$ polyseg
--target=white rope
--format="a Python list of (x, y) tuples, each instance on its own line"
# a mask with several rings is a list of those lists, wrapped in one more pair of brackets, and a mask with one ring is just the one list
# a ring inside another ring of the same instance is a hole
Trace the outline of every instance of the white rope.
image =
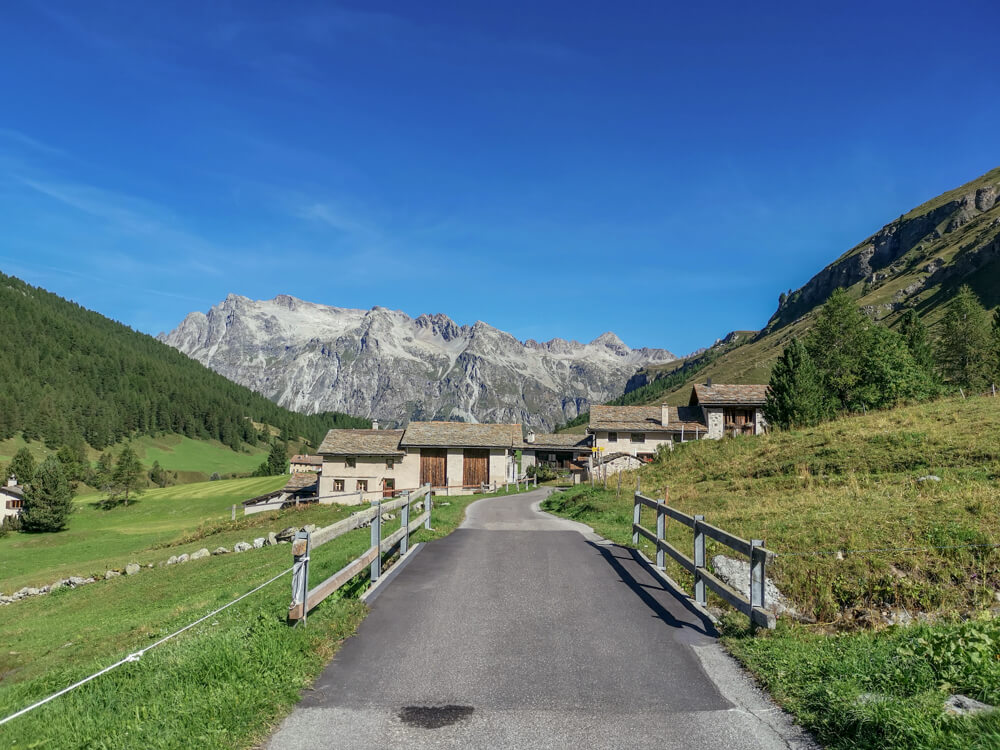
[(33, 710), (113, 670), (125, 663), (138, 662), (146, 652), (160, 645), (237, 603), (260, 590), (292, 571), (293, 568), (289, 568), (248, 592), (182, 628), (166, 636), (146, 647), (130, 654), (111, 665), (43, 699), (0, 720), (0, 726)]

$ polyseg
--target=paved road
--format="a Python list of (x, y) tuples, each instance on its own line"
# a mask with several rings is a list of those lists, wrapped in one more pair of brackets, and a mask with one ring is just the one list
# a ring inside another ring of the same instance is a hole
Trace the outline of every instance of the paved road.
[(715, 642), (711, 625), (667, 590), (629, 550), (603, 542), (588, 527), (544, 514), (536, 509), (546, 490), (507, 498), (483, 500), (470, 506), (465, 524), (449, 536), (426, 545), (376, 597), (370, 614), (271, 739), (269, 749), (410, 747), (583, 748), (653, 747), (752, 750), (810, 747), (807, 741), (749, 682)]

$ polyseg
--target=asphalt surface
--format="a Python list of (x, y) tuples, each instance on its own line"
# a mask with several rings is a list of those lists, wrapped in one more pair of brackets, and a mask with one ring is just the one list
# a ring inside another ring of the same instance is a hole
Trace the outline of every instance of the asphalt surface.
[(470, 506), (465, 524), (452, 534), (424, 546), (374, 600), (372, 611), (269, 741), (270, 750), (317, 748), (448, 747), (535, 748), (621, 748), (652, 742), (659, 748), (729, 748), (740, 750), (812, 747), (810, 743), (717, 646), (711, 623), (664, 586), (633, 551), (603, 542), (588, 527), (541, 513), (535, 508), (546, 490), (479, 502)]

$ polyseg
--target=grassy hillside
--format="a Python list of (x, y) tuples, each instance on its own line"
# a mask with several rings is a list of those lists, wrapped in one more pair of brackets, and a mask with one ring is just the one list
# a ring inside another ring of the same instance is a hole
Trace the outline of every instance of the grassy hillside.
[[(198, 440), (175, 434), (155, 436), (145, 436), (134, 439), (130, 443), (144, 465), (150, 469), (156, 461), (169, 473), (172, 482), (189, 482), (206, 481), (215, 473), (225, 476), (235, 474), (248, 474), (254, 471), (267, 456), (267, 451), (264, 447), (245, 445), (240, 451), (236, 451), (215, 440)], [(0, 464), (7, 464), (20, 448), (27, 447), (38, 463), (56, 452), (40, 442), (26, 442), (20, 434), (0, 443)], [(87, 457), (94, 463), (101, 452), (91, 448), (86, 448)], [(123, 444), (110, 447), (113, 454), (117, 454)]]
[(329, 427), (366, 427), (369, 422), (336, 413), (303, 415), (281, 408), (264, 397), (231, 382), (157, 340), (11, 276), (0, 274), (0, 439), (7, 440), (20, 433), (30, 441), (39, 440), (54, 448), (81, 438), (97, 451), (131, 437), (175, 434), (201, 440), (215, 440), (237, 451), (261, 438), (253, 422), (275, 426), (290, 437), (304, 436), (316, 446)]
[[(669, 487), (669, 504), (746, 538), (761, 538), (779, 555), (767, 572), (799, 613), (780, 620), (777, 632), (753, 635), (742, 617), (726, 617), (729, 646), (795, 716), (832, 748), (1000, 748), (1000, 712), (980, 719), (950, 719), (940, 710), (945, 696), (954, 691), (996, 705), (1000, 702), (1000, 553), (1000, 541), (1000, 440), (996, 439), (1000, 398), (952, 399), (838, 420), (805, 430), (685, 444), (639, 472), (644, 493), (661, 498)], [(624, 477), (622, 493), (585, 486), (552, 496), (548, 509), (586, 523), (618, 543), (631, 544), (632, 497), (637, 475)], [(691, 530), (669, 522), (666, 537), (681, 550), (691, 550)], [(670, 563), (667, 572), (690, 589), (690, 575)], [(733, 553), (710, 541), (707, 556)], [(889, 623), (923, 622), (911, 628), (887, 627)], [(645, 512), (644, 526), (656, 528), (650, 511)], [(643, 539), (639, 546), (652, 556), (653, 548)], [(917, 480), (935, 474), (941, 481)]]

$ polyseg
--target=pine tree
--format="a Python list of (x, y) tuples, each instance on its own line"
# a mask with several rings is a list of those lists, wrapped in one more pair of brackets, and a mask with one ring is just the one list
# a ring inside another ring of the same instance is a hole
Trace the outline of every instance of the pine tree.
[(828, 399), (819, 374), (808, 351), (802, 343), (793, 338), (772, 370), (769, 388), (764, 409), (765, 416), (770, 424), (782, 429), (788, 429), (792, 427), (814, 425), (827, 416), (830, 410)]
[(63, 471), (62, 465), (54, 456), (50, 456), (41, 464), (32, 481), (25, 489), (21, 518), (22, 529), (31, 532), (53, 532), (62, 530), (67, 524), (69, 515), (73, 509), (70, 485)]
[(271, 444), (270, 452), (267, 459), (260, 464), (256, 473), (259, 476), (273, 476), (283, 474), (288, 472), (289, 464), (286, 445), (280, 441), (276, 440)]
[(974, 392), (981, 390), (991, 383), (996, 360), (994, 338), (988, 313), (970, 287), (964, 284), (950, 303), (941, 325), (941, 336), (938, 342), (938, 361), (946, 382), (954, 386)]
[(903, 336), (881, 325), (874, 324), (868, 329), (860, 363), (858, 384), (855, 394), (856, 399), (867, 408), (888, 408), (907, 400), (924, 400), (934, 393), (935, 386), (932, 374), (916, 363), (906, 340)]
[(860, 406), (857, 391), (861, 378), (861, 370), (870, 322), (844, 290), (836, 289), (821, 309), (816, 322), (806, 338), (805, 346), (819, 373), (835, 408), (844, 409)]
[(14, 476), (17, 480), (19, 484), (24, 485), (30, 484), (33, 480), (35, 475), (37, 466), (34, 458), (30, 451), (26, 447), (22, 447), (16, 453), (8, 467), (7, 472), (7, 477)]
[(168, 482), (168, 478), (167, 474), (163, 469), (157, 460), (155, 460), (153, 466), (149, 472), (149, 480), (158, 486), (162, 488), (166, 486)]
[(90, 483), (99, 490), (106, 491), (112, 483), (114, 468), (114, 458), (110, 451), (106, 451), (98, 458), (93, 474), (93, 478)]
[(124, 504), (127, 508), (130, 492), (133, 497), (139, 496), (146, 484), (143, 467), (137, 455), (130, 444), (126, 444), (119, 455), (113, 474), (113, 482), (122, 494)]
[(908, 308), (902, 317), (900, 323), (900, 333), (904, 339), (915, 364), (928, 373), (933, 373), (935, 365), (933, 351), (928, 336), (926, 327), (921, 320), (914, 308)]

